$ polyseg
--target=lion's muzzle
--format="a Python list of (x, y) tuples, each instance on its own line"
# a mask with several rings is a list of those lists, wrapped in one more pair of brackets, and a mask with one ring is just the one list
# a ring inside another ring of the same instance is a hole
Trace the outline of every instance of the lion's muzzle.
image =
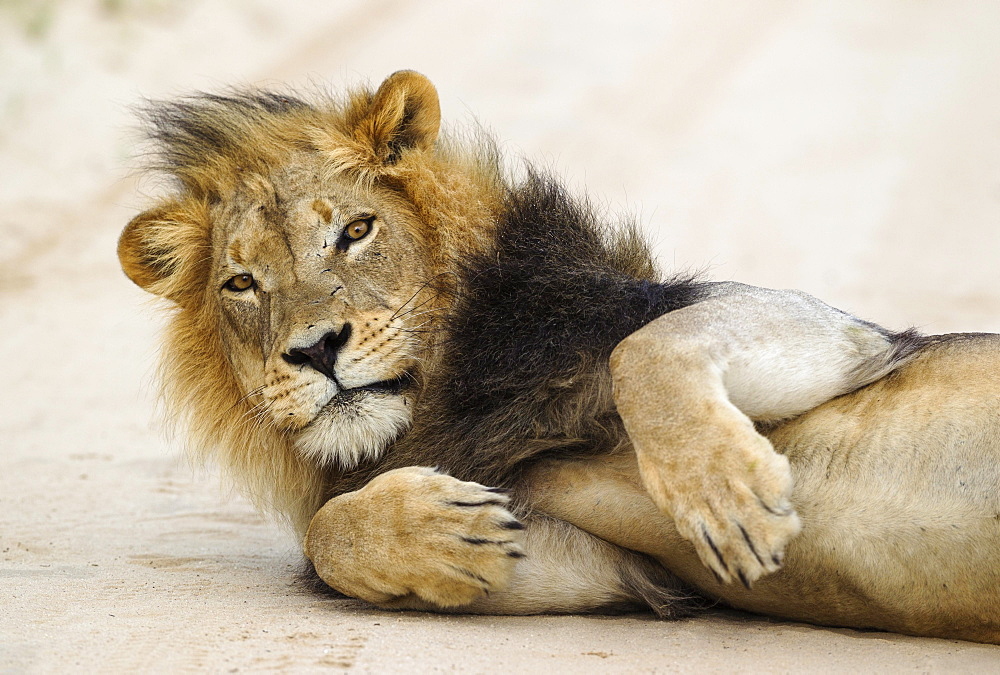
[(335, 367), (338, 353), (351, 337), (351, 325), (347, 322), (340, 331), (331, 331), (327, 333), (314, 344), (304, 348), (293, 348), (282, 354), (283, 360), (292, 365), (308, 365), (336, 382)]

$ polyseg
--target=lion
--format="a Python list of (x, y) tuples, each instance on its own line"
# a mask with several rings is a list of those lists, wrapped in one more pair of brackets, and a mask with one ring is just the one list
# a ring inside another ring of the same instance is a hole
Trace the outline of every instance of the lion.
[(289, 519), (319, 577), (334, 590), (384, 607), (503, 614), (622, 611), (644, 607), (671, 618), (713, 602), (789, 620), (1000, 643), (1000, 407), (1000, 337), (984, 334), (932, 336), (885, 330), (800, 293), (662, 274), (632, 221), (612, 222), (543, 171), (509, 165), (485, 132), (442, 134), (437, 90), (422, 74), (400, 70), (377, 87), (312, 101), (257, 89), (149, 105), (147, 117), (158, 169), (173, 179), (173, 190), (125, 226), (117, 249), (126, 276), (173, 307), (163, 349), (164, 392), (171, 412), (186, 425), (195, 453), (218, 459), (261, 508)]

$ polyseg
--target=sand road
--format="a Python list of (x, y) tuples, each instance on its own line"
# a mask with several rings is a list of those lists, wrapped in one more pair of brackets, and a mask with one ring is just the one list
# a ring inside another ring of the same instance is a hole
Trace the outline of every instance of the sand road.
[(709, 1), (504, 3), (352, 1), (68, 0), (62, 3), (0, 3), (0, 482), (0, 672), (216, 672), (345, 669), (361, 672), (771, 672), (812, 671), (979, 672), (1000, 669), (1000, 647), (812, 626), (722, 612), (668, 624), (645, 616), (504, 618), (380, 612), (356, 601), (315, 598), (293, 585), (298, 546), (285, 528), (265, 520), (207, 470), (186, 464), (181, 438), (169, 438), (156, 420), (155, 347), (163, 308), (128, 283), (117, 267), (114, 244), (122, 225), (164, 187), (156, 179), (135, 175), (137, 148), (130, 108), (141, 99), (241, 83), (345, 86), (407, 67), (427, 73), (439, 86), (446, 121), (467, 124), (474, 114), (504, 139), (507, 152), (543, 160), (613, 208), (637, 211), (665, 264), (765, 286), (802, 288), (831, 303), (895, 328), (916, 325), (928, 332), (1000, 329), (1000, 5), (994, 2)]

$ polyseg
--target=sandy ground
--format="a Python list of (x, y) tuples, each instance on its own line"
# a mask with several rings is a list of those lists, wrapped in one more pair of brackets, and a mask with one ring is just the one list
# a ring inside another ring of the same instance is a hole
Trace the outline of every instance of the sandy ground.
[(855, 2), (676, 0), (656, 2), (550, 2), (226, 0), (11, 1), (0, 5), (0, 506), (0, 672), (351, 669), (364, 672), (509, 671), (592, 672), (986, 671), (1000, 668), (1000, 647), (775, 622), (730, 612), (667, 624), (643, 616), (495, 618), (382, 613), (355, 601), (314, 598), (295, 587), (296, 543), (285, 529), (260, 517), (207, 470), (187, 466), (179, 439), (168, 440), (155, 421), (155, 349), (161, 309), (122, 277), (113, 254), (118, 231), (158, 188), (156, 180), (133, 176), (138, 151), (129, 108), (140, 100), (243, 82), (339, 87), (408, 67), (426, 72), (439, 85), (445, 119), (460, 124), (477, 116), (505, 139), (507, 151), (543, 160), (614, 208), (634, 210), (654, 237), (665, 265), (768, 286), (802, 288), (846, 309), (896, 328), (914, 324), (926, 331), (1000, 330), (997, 253), (1000, 245), (1000, 5), (994, 2)]

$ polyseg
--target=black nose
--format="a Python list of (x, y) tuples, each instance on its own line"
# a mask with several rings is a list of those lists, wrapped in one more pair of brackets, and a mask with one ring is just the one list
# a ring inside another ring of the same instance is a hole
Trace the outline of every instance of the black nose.
[(294, 348), (281, 355), (287, 363), (295, 365), (307, 364), (330, 379), (335, 379), (334, 368), (338, 352), (343, 345), (347, 343), (351, 333), (351, 325), (346, 323), (339, 333), (332, 331), (323, 336), (313, 345), (302, 348)]

